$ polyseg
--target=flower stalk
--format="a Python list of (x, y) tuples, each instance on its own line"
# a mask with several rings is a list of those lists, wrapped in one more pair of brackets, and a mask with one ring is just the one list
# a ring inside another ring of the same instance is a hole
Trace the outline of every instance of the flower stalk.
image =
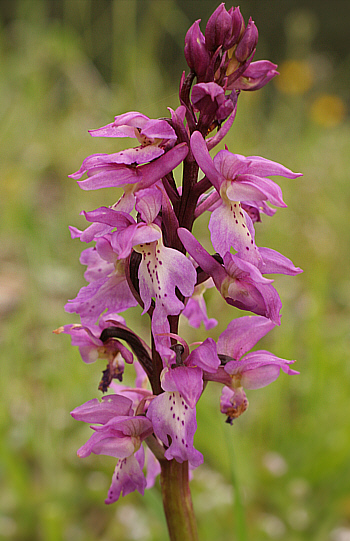
[(160, 482), (162, 494), (163, 505), (168, 527), (170, 541), (198, 541), (198, 537), (197, 526), (194, 514), (189, 483), (188, 461), (181, 463), (174, 460), (161, 460), (161, 469)]
[[(70, 227), (72, 237), (95, 245), (82, 251), (81, 263), (87, 267), (85, 277), (88, 283), (65, 307), (67, 312), (77, 314), (81, 322), (61, 327), (53, 332), (69, 334), (86, 364), (103, 359), (108, 362), (98, 387), (105, 394), (100, 401), (96, 397), (71, 412), (73, 418), (90, 424), (93, 434), (77, 453), (82, 458), (92, 453), (112, 456), (118, 459), (105, 503), (110, 504), (136, 490), (141, 494), (153, 485), (159, 473), (165, 514), (171, 541), (195, 541), (198, 537), (189, 484), (189, 469), (194, 470), (203, 463), (203, 454), (193, 446), (197, 427), (196, 405), (208, 384), (221, 385), (220, 410), (229, 426), (249, 407), (246, 391), (267, 386), (279, 377), (281, 370), (288, 375), (298, 374), (290, 366), (294, 361), (282, 359), (265, 350), (250, 351), (265, 334), (281, 323), (281, 300), (268, 275), (279, 273), (293, 276), (301, 272), (288, 258), (270, 248), (258, 247), (255, 241), (255, 228), (264, 215), (271, 216), (285, 205), (280, 188), (269, 176), (280, 175), (293, 180), (301, 175), (263, 157), (234, 154), (226, 147), (212, 158), (209, 152), (223, 140), (233, 125), (240, 91), (259, 89), (277, 74), (275, 65), (268, 61), (253, 62), (259, 33), (251, 18), (246, 26), (238, 7), (227, 10), (222, 3), (210, 17), (204, 36), (196, 20), (185, 37), (185, 56), (191, 72), (181, 77), (178, 109), (170, 110), (170, 118), (151, 119), (141, 113), (131, 112), (116, 116), (113, 122), (90, 132), (93, 137), (127, 137), (135, 140), (136, 146), (111, 154), (95, 154), (86, 158), (77, 172), (71, 175), (83, 190), (121, 187), (124, 195), (110, 206), (83, 213), (90, 225), (83, 231)], [(252, 312), (252, 316), (235, 317), (215, 340), (208, 333), (218, 322), (208, 316), (204, 297), (208, 288), (215, 288), (230, 308)], [(150, 340), (144, 341), (129, 327), (121, 314), (138, 305), (150, 322)], [(196, 329), (203, 324), (209, 335), (202, 343), (189, 346), (178, 333), (180, 316)], [(193, 222), (205, 212), (210, 213), (209, 232), (212, 249), (209, 253), (192, 234)], [(124, 370), (134, 371), (135, 387), (122, 386)], [(183, 163), (182, 184), (175, 183), (174, 168)]]

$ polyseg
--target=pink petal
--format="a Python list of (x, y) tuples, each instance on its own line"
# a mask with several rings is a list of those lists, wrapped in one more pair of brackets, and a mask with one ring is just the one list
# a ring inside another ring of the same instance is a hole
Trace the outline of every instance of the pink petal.
[(203, 137), (197, 130), (192, 134), (191, 141), (191, 149), (198, 164), (201, 169), (208, 178), (212, 183), (215, 188), (219, 191), (221, 184), (225, 179), (222, 174), (218, 171), (213, 162), (210, 155)]
[(207, 312), (206, 305), (203, 295), (195, 295), (189, 299), (182, 313), (182, 315), (187, 318), (190, 325), (195, 328), (199, 328), (202, 322), (203, 322), (205, 329), (209, 330), (217, 325), (217, 320), (213, 318), (208, 318)]
[(259, 156), (248, 156), (247, 159), (251, 162), (249, 168), (249, 173), (261, 177), (272, 176), (277, 175), (292, 179), (302, 176), (302, 173), (294, 173), (289, 169), (278, 163)]
[(201, 395), (203, 388), (203, 374), (201, 368), (192, 366), (179, 366), (172, 368), (166, 368), (163, 372), (161, 386), (166, 391), (177, 391), (181, 394), (188, 405), (192, 408), (194, 408)]
[(186, 361), (187, 366), (197, 366), (204, 370), (208, 372), (214, 373), (220, 365), (220, 359), (218, 358), (216, 345), (215, 341), (211, 338), (207, 338), (201, 345), (192, 351)]
[(296, 275), (302, 272), (302, 269), (295, 267), (291, 260), (286, 257), (278, 252), (272, 249), (268, 248), (259, 248), (259, 252), (262, 257), (262, 262), (260, 266), (260, 271), (264, 274), (270, 274), (277, 273), (289, 275)]
[(99, 455), (100, 454), (117, 458), (125, 458), (128, 456), (132, 455), (135, 449), (134, 443), (130, 437), (125, 436), (120, 432), (111, 433), (111, 431), (107, 431), (103, 432), (94, 432), (87, 442), (79, 449), (77, 453), (80, 458), (84, 458), (88, 456), (92, 453)]
[(126, 416), (132, 414), (132, 402), (131, 400), (120, 395), (107, 395), (107, 396), (102, 397), (101, 403), (98, 399), (91, 400), (73, 410), (71, 414), (74, 419), (90, 423), (99, 423), (104, 424), (112, 418), (116, 416)]
[(266, 365), (255, 369), (244, 372), (241, 379), (241, 383), (244, 388), (249, 389), (258, 389), (264, 387), (268, 385), (277, 379), (280, 373), (280, 367), (275, 365)]
[(185, 248), (192, 257), (198, 264), (204, 272), (213, 277), (216, 286), (220, 291), (222, 282), (226, 278), (227, 274), (223, 267), (208, 253), (191, 233), (186, 228), (178, 228), (177, 232), (179, 237)]
[[(193, 467), (196, 467), (203, 463), (203, 455), (193, 447), (193, 438), (197, 427), (196, 418), (196, 411), (188, 406), (182, 396), (176, 392), (164, 392), (153, 399), (148, 409), (147, 416), (152, 422), (155, 434), (168, 448), (165, 453), (165, 458), (168, 460), (174, 459), (181, 463), (188, 460)], [(172, 440), (169, 447), (169, 435)]]
[(137, 248), (143, 255), (139, 268), (139, 274), (140, 295), (145, 305), (144, 312), (149, 309), (152, 297), (155, 297), (156, 305), (160, 303), (167, 315), (178, 315), (184, 306), (177, 296), (175, 291), (177, 287), (185, 297), (191, 296), (193, 292), (197, 277), (195, 269), (190, 260), (182, 253), (172, 248), (165, 247), (160, 240), (159, 241), (150, 243), (140, 244)]
[(244, 258), (253, 264), (258, 266), (259, 262), (261, 258), (254, 240), (255, 234), (253, 224), (250, 217), (242, 208), (238, 201), (229, 203), (223, 202), (220, 206), (213, 211), (209, 223), (209, 227), (211, 234), (211, 240), (215, 250), (223, 257), (226, 252), (230, 252), (232, 246), (239, 254), (244, 254)]
[(246, 353), (264, 336), (272, 329), (275, 327), (275, 323), (265, 317), (259, 316), (244, 316), (233, 320), (229, 323), (227, 328), (219, 337), (217, 343), (218, 352), (230, 356), (237, 361)]
[(136, 202), (135, 209), (140, 213), (142, 220), (148, 224), (154, 221), (158, 214), (161, 208), (162, 200), (162, 194), (160, 190), (154, 187), (140, 190), (136, 193)]
[(150, 119), (144, 126), (141, 131), (141, 134), (151, 139), (157, 139), (173, 141), (175, 142), (177, 138), (175, 131), (166, 120), (154, 119)]
[(122, 460), (119, 460), (114, 472), (111, 485), (109, 490), (107, 499), (105, 501), (106, 504), (110, 504), (115, 502), (119, 499), (120, 495), (124, 496), (136, 490), (143, 496), (146, 485), (146, 480), (142, 471), (142, 467), (134, 455), (132, 455)]

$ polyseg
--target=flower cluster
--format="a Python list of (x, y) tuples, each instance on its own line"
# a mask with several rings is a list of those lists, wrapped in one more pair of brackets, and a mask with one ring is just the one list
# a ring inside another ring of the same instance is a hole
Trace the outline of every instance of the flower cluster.
[[(288, 259), (274, 250), (256, 245), (254, 228), (262, 214), (273, 216), (276, 207), (285, 207), (280, 187), (268, 177), (279, 175), (292, 179), (300, 176), (282, 165), (258, 156), (246, 157), (221, 149), (213, 159), (209, 153), (226, 135), (235, 118), (238, 96), (242, 90), (258, 90), (276, 74), (276, 66), (268, 61), (252, 62), (258, 39), (257, 29), (251, 18), (246, 27), (238, 7), (227, 10), (222, 3), (210, 17), (203, 36), (197, 20), (190, 28), (185, 38), (185, 56), (191, 72), (181, 78), (179, 108), (170, 111), (170, 118), (150, 119), (137, 111), (119, 115), (112, 123), (90, 132), (93, 137), (130, 137), (136, 139), (136, 146), (113, 154), (95, 154), (86, 158), (77, 172), (71, 175), (83, 190), (122, 187), (122, 197), (110, 206), (83, 213), (90, 225), (83, 231), (71, 227), (72, 237), (95, 245), (82, 251), (81, 263), (87, 266), (85, 277), (88, 283), (66, 306), (66, 311), (80, 316), (80, 323), (59, 328), (56, 332), (69, 334), (87, 364), (102, 358), (108, 360), (99, 388), (112, 393), (76, 408), (71, 414), (76, 419), (90, 424), (94, 434), (77, 452), (82, 458), (92, 453), (116, 457), (118, 461), (106, 503), (111, 503), (134, 490), (143, 494), (145, 488), (152, 485), (163, 461), (188, 462), (192, 469), (203, 463), (203, 455), (193, 446), (196, 427), (196, 405), (209, 381), (222, 385), (220, 409), (229, 424), (243, 413), (249, 404), (244, 390), (261, 388), (276, 380), (281, 370), (287, 374), (298, 374), (289, 367), (294, 362), (279, 358), (265, 350), (250, 351), (265, 334), (280, 323), (281, 300), (268, 275), (275, 273), (295, 275), (302, 271)], [(233, 319), (215, 342), (211, 337), (191, 348), (179, 335), (179, 318), (182, 313), (191, 325), (198, 328), (202, 321), (208, 331), (217, 321), (208, 317), (203, 295), (208, 287), (215, 287), (227, 304), (254, 314)], [(150, 344), (145, 343), (126, 323), (120, 314), (138, 304), (151, 320)], [(209, 230), (214, 253), (208, 253), (191, 232), (194, 220), (206, 212), (210, 213)], [(122, 386), (124, 362), (134, 367), (136, 376), (135, 388)], [(182, 186), (176, 185), (173, 170), (183, 163)]]

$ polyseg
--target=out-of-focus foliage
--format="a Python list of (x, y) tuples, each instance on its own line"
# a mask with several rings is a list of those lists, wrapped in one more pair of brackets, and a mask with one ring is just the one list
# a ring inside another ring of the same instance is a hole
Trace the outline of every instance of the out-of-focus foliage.
[[(96, 395), (103, 363), (85, 366), (66, 336), (51, 335), (52, 329), (75, 320), (62, 306), (85, 283), (78, 259), (83, 245), (70, 239), (68, 224), (85, 227), (80, 211), (111, 203), (111, 190), (83, 193), (67, 175), (77, 169), (88, 154), (121, 150), (124, 141), (90, 139), (86, 130), (102, 126), (123, 112), (136, 109), (154, 118), (167, 115), (166, 106), (176, 107), (178, 78), (185, 65), (182, 53), (184, 34), (194, 19), (206, 20), (217, 4), (211, 1), (139, 0), (3, 0), (0, 4), (0, 135), (1, 139), (0, 258), (1, 407), (0, 412), (0, 538), (17, 541), (164, 540), (166, 533), (158, 487), (141, 497), (134, 493), (110, 508), (103, 504), (115, 461), (106, 457), (77, 458), (76, 449), (85, 441), (89, 430), (70, 418), (69, 411)], [(301, 375), (293, 378), (282, 377), (268, 388), (249, 393), (250, 409), (231, 427), (225, 424), (218, 407), (219, 389), (209, 387), (199, 404), (196, 446), (205, 455), (205, 465), (196, 470), (192, 484), (201, 541), (235, 539), (232, 475), (237, 476), (245, 505), (250, 540), (281, 539), (285, 541), (342, 541), (350, 536), (350, 431), (349, 427), (350, 349), (350, 241), (349, 212), (350, 128), (348, 118), (349, 56), (346, 2), (246, 1), (240, 7), (246, 19), (252, 14), (260, 30), (258, 57), (280, 62), (280, 77), (259, 92), (240, 95), (238, 114), (227, 143), (231, 151), (248, 155), (262, 155), (304, 173), (304, 177), (294, 181), (279, 179), (288, 207), (257, 226), (258, 244), (280, 250), (305, 270), (304, 274), (293, 279), (280, 276), (276, 282), (284, 304), (282, 325), (259, 345), (285, 358), (296, 358)], [(215, 339), (234, 313), (209, 290), (208, 317), (219, 317), (219, 326), (209, 333)], [(140, 320), (137, 308), (126, 317), (131, 327), (147, 336)], [(203, 329), (196, 331), (183, 326), (183, 336), (191, 342), (207, 337)], [(200, 236), (206, 235), (203, 221)]]

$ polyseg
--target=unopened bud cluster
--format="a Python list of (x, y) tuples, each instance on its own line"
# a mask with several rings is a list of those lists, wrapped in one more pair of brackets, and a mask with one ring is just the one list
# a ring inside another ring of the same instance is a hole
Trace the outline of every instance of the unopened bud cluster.
[(266, 84), (276, 73), (277, 66), (268, 61), (252, 63), (258, 40), (258, 31), (254, 21), (250, 18), (246, 26), (239, 7), (231, 8), (227, 11), (223, 2), (208, 19), (204, 36), (199, 27), (200, 20), (196, 21), (187, 32), (185, 40), (185, 57), (188, 65), (196, 76), (198, 82), (215, 82), (226, 90), (257, 90)]

